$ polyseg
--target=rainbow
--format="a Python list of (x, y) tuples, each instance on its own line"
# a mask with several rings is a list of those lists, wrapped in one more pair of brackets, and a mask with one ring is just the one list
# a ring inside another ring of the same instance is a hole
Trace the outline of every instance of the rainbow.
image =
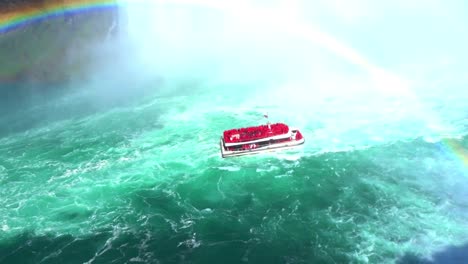
[(447, 152), (451, 154), (453, 158), (459, 160), (464, 167), (468, 167), (468, 153), (467, 149), (463, 147), (463, 146), (458, 140), (454, 139), (445, 139), (441, 141)]
[(3, 33), (11, 31), (25, 25), (53, 17), (69, 14), (80, 13), (78, 12), (112, 8), (118, 5), (116, 0), (67, 0), (63, 1), (55, 0), (45, 1), (45, 4), (27, 4), (19, 6), (9, 10), (3, 11), (0, 15), (0, 33)]

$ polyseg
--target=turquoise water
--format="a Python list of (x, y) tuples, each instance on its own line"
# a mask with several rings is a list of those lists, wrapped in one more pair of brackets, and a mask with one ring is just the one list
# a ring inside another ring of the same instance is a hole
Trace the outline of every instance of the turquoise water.
[[(466, 159), (468, 146), (468, 97), (463, 59), (450, 61), (451, 54), (460, 59), (465, 52), (447, 49), (442, 60), (438, 57), (439, 43), (423, 40), (407, 41), (426, 47), (428, 52), (422, 55), (401, 47), (393, 50), (390, 39), (379, 40), (375, 31), (382, 23), (349, 24), (343, 27), (331, 16), (321, 25), (312, 13), (302, 21), (294, 9), (227, 8), (221, 10), (194, 5), (182, 8), (162, 4), (129, 11), (127, 38), (90, 45), (96, 55), (84, 80), (74, 74), (65, 88), (47, 87), (56, 92), (52, 97), (39, 86), (24, 90), (26, 99), (20, 103), (9, 99), (0, 108), (0, 263), (408, 263), (421, 263), (452, 247), (466, 248), (468, 241), (468, 176)], [(307, 141), (296, 150), (227, 159), (221, 159), (218, 140), (224, 130), (265, 123), (265, 111), (273, 122), (284, 122), (300, 129)], [(346, 28), (341, 37), (356, 34), (349, 42), (370, 53), (385, 71), (325, 32), (315, 28)], [(55, 33), (44, 30), (41, 37), (54, 41)], [(398, 26), (391, 38), (397, 39), (406, 27)], [(1, 84), (13, 97), (17, 89)], [(256, 11), (265, 19), (256, 23)], [(411, 13), (411, 22), (419, 17)]]
[[(467, 242), (468, 229), (466, 209), (468, 197), (466, 169), (442, 140), (448, 140), (467, 150), (466, 119), (449, 120), (458, 130), (440, 137), (410, 118), (395, 118), (396, 113), (387, 113), (395, 102), (390, 99), (370, 114), (361, 110), (361, 105), (348, 103), (346, 115), (335, 107), (344, 105), (338, 96), (321, 105), (293, 108), (281, 106), (281, 97), (273, 98), (266, 104), (258, 103), (255, 88), (237, 86), (245, 92), (243, 99), (226, 95), (230, 89), (226, 84), (198, 85), (196, 89), (188, 90), (174, 84), (173, 89), (155, 89), (144, 97), (101, 103), (96, 98), (99, 93), (85, 92), (60, 98), (24, 111), (21, 122), (27, 123), (36, 118), (43, 120), (25, 131), (5, 135), (0, 141), (0, 262), (7, 263), (304, 263), (390, 263), (407, 254), (425, 258), (449, 245), (461, 245)], [(307, 141), (303, 147), (293, 151), (228, 159), (220, 158), (218, 140), (222, 130), (264, 122), (262, 114), (267, 109), (272, 120), (300, 126)], [(451, 111), (459, 101), (453, 98)]]

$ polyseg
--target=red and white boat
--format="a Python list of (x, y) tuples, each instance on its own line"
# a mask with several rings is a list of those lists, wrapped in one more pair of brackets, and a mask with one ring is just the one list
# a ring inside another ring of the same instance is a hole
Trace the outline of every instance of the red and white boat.
[(273, 151), (293, 148), (298, 146), (304, 144), (305, 140), (300, 131), (296, 128), (291, 128), (287, 125), (283, 123), (278, 123), (272, 124), (268, 123), (267, 125), (263, 125), (236, 129), (232, 129), (224, 131), (220, 141), (221, 155), (223, 158), (228, 157), (255, 154), (263, 152)]

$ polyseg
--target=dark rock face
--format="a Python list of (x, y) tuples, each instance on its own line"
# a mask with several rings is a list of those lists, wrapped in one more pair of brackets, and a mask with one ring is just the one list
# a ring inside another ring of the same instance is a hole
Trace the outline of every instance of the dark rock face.
[(59, 5), (61, 5), (71, 3), (88, 2), (90, 1), (74, 0), (3, 0), (1, 1), (0, 2), (0, 10), (5, 11), (18, 11), (18, 8), (43, 8), (54, 5), (54, 6)]
[(0, 2), (0, 9), (3, 10), (8, 9), (12, 9), (16, 8), (20, 6), (33, 5), (41, 5), (45, 4), (46, 0), (40, 0), (36, 1), (32, 0), (6, 0)]
[(78, 77), (85, 73), (86, 68), (93, 63), (96, 51), (103, 42), (110, 41), (115, 37), (117, 18), (113, 10), (90, 11), (86, 13), (66, 14), (56, 17), (40, 19), (19, 27), (0, 36), (0, 56), (2, 60), (0, 70), (0, 82), (39, 82), (44, 83), (66, 81), (73, 77)]
[(93, 63), (95, 50), (106, 41), (111, 41), (116, 37), (118, 29), (118, 11), (116, 7), (107, 9), (99, 9), (80, 12), (70, 12), (59, 15), (35, 19), (6, 32), (0, 35), (0, 56), (2, 60), (0, 64), (0, 82), (55, 82), (66, 81), (74, 76), (79, 77), (89, 65)]
[[(58, 88), (62, 89), (72, 82), (79, 82), (88, 78), (96, 72), (97, 65), (107, 64), (112, 65), (114, 60), (118, 59), (118, 49), (113, 44), (120, 40), (119, 10), (116, 6), (108, 8), (93, 8), (83, 11), (67, 11), (49, 16), (36, 18), (9, 29), (0, 31), (0, 104), (14, 101), (16, 97), (21, 98), (40, 89), (41, 93)], [(52, 3), (72, 1), (37, 1), (11, 0), (9, 1), (0, 1), (0, 22), (5, 9), (17, 13), (21, 13), (23, 9), (36, 9), (42, 5), (49, 8)]]

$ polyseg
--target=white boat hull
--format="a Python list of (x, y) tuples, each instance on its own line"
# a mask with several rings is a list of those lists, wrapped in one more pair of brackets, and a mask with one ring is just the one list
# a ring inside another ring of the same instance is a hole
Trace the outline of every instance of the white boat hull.
[(224, 141), (222, 137), (221, 136), (220, 143), (221, 154), (222, 158), (256, 154), (267, 152), (274, 152), (276, 151), (290, 149), (295, 148), (305, 143), (305, 139), (303, 138), (299, 140), (293, 140), (285, 142), (277, 143), (265, 146), (252, 149), (243, 150), (231, 151), (226, 150), (224, 146)]

